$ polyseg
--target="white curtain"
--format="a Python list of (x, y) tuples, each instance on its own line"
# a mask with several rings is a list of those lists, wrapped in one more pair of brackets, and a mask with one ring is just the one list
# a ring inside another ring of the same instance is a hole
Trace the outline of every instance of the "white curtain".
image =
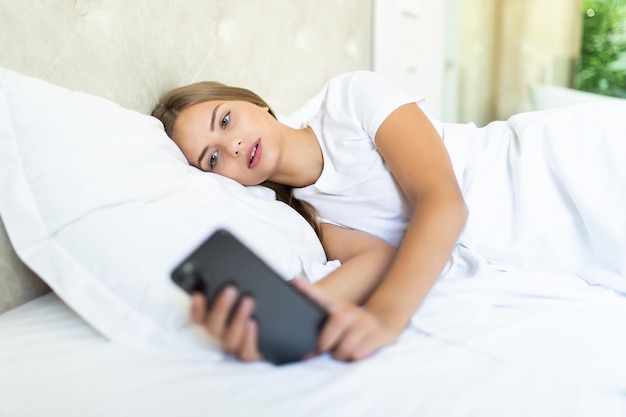
[(576, 60), (579, 55), (582, 30), (583, 0), (461, 0), (461, 29), (459, 55), (459, 121), (472, 121), (482, 126), (492, 120), (503, 120), (516, 113), (530, 110), (528, 87), (530, 83), (548, 83), (569, 87)]

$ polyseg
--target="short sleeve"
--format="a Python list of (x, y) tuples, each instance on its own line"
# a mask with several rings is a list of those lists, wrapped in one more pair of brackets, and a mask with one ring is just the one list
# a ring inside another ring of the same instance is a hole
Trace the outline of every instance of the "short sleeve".
[(374, 140), (377, 130), (386, 118), (395, 110), (405, 104), (414, 103), (422, 106), (425, 101), (423, 97), (412, 95), (407, 93), (398, 87), (374, 72), (368, 71), (360, 71), (349, 73), (346, 80), (347, 88), (347, 97), (353, 110), (354, 116), (358, 119), (366, 133)]

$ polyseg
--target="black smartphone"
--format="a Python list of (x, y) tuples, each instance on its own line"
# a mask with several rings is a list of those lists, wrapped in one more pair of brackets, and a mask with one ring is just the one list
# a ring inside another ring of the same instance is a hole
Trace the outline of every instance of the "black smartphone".
[(258, 343), (259, 351), (267, 361), (276, 364), (283, 364), (301, 360), (315, 349), (319, 332), (327, 318), (327, 313), (323, 308), (293, 287), (231, 233), (223, 229), (219, 229), (211, 235), (173, 270), (171, 276), (174, 282), (188, 293), (201, 292), (205, 295), (209, 306), (225, 286), (231, 284), (238, 288), (240, 296), (247, 294), (253, 297), (255, 301), (254, 317), (258, 327)]

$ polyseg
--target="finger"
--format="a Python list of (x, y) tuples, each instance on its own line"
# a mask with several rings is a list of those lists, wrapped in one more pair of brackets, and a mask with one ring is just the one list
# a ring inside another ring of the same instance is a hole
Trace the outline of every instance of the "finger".
[(333, 358), (344, 361), (353, 361), (360, 357), (368, 352), (368, 349), (363, 349), (365, 348), (364, 344), (367, 339), (367, 335), (363, 330), (353, 326), (344, 336), (332, 352)]
[(258, 327), (255, 321), (251, 319), (249, 319), (246, 324), (246, 330), (244, 334), (244, 339), (238, 356), (240, 360), (247, 362), (258, 361), (263, 359), (262, 356), (258, 350)]
[(306, 355), (300, 360), (305, 361), (314, 358), (320, 355), (321, 355), (322, 352), (317, 348), (315, 349)]
[(221, 338), (226, 327), (230, 313), (238, 296), (238, 290), (232, 286), (228, 286), (222, 290), (222, 291), (212, 304), (205, 321), (205, 328), (210, 334), (216, 337)]
[(382, 344), (375, 340), (371, 339), (372, 340), (365, 340), (355, 349), (351, 352), (350, 360), (354, 361), (358, 361), (366, 358), (370, 356), (379, 350), (388, 344)]
[(342, 360), (353, 361), (358, 361), (370, 356), (384, 347), (391, 345), (395, 342), (395, 338), (387, 332), (377, 329), (367, 327), (369, 328), (364, 328), (364, 332), (353, 334), (354, 339), (347, 341), (345, 346), (340, 346), (338, 354), (341, 356)]
[(240, 349), (243, 343), (247, 324), (254, 309), (254, 300), (250, 297), (243, 297), (226, 328), (222, 337), (223, 348), (228, 352), (236, 354)]
[(393, 339), (388, 339), (383, 337), (379, 337), (379, 335), (368, 335), (368, 337), (364, 338), (355, 349), (351, 352), (351, 360), (356, 361), (361, 360), (365, 358), (370, 356), (375, 353), (379, 350), (394, 343)]
[(317, 303), (328, 312), (332, 313), (338, 309), (341, 304), (339, 303), (331, 297), (330, 297), (319, 288), (313, 285), (307, 281), (303, 279), (295, 279), (291, 281), (294, 287)]
[(198, 324), (203, 324), (206, 319), (207, 308), (206, 307), (206, 298), (200, 293), (193, 293), (191, 299), (191, 317), (192, 321)]
[(353, 312), (347, 309), (344, 309), (331, 315), (323, 327), (318, 337), (318, 346), (321, 351), (334, 351), (339, 344), (343, 339), (356, 319)]
[(331, 351), (333, 358), (340, 360), (351, 360), (353, 353), (359, 346), (362, 340), (366, 337), (368, 330), (366, 323), (363, 322), (362, 311), (355, 311), (349, 318), (350, 320), (345, 322), (346, 329), (341, 336), (341, 338), (336, 342)]

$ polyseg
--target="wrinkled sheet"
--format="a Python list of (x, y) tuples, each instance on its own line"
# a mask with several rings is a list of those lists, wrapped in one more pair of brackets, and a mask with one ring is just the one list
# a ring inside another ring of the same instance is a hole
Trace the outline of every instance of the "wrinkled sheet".
[(506, 272), (487, 267), (477, 276), (469, 278), (453, 278), (441, 280), (412, 322), (416, 328), (438, 339), (453, 343), (492, 358), (496, 361), (521, 367), (550, 380), (616, 396), (626, 400), (626, 297), (614, 291), (591, 285), (579, 278), (570, 274)]

